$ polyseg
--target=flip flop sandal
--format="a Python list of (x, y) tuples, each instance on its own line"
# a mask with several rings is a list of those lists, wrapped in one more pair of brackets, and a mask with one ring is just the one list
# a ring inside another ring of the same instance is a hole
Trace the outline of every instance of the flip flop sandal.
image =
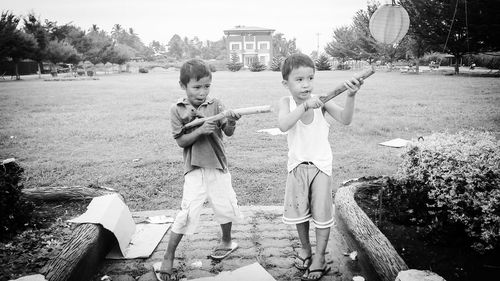
[[(178, 279), (178, 277), (176, 273), (174, 273), (174, 269), (172, 273), (161, 270), (161, 262), (158, 262), (153, 264), (153, 270), (158, 281), (177, 281)], [(166, 274), (168, 277), (168, 279), (163, 279), (161, 278), (161, 274)]]
[[(312, 255), (305, 258), (300, 257), (298, 254), (293, 257), (296, 259), (294, 262), (294, 266), (298, 269), (300, 270), (304, 270), (308, 269), (311, 263)], [(301, 260), (299, 261), (303, 264), (301, 265), (296, 261), (298, 260)]]
[[(211, 258), (215, 260), (221, 260), (225, 258), (233, 252), (238, 248), (238, 244), (236, 242), (232, 242), (230, 248), (217, 248), (215, 249), (213, 254), (210, 255)], [(219, 252), (225, 252), (222, 254), (216, 254)]]
[[(331, 267), (327, 266), (325, 266), (325, 267), (321, 269), (317, 269), (311, 270), (309, 268), (307, 269), (305, 274), (301, 278), (302, 281), (315, 281), (319, 280), (327, 274), (331, 269)], [(321, 274), (316, 278), (310, 278), (308, 277), (310, 273), (314, 273), (315, 272), (320, 272)]]

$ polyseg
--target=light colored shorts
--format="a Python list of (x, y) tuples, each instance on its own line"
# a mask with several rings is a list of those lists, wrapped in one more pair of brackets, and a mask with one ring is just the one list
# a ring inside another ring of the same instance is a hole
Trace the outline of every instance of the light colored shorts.
[(311, 220), (316, 228), (326, 228), (331, 227), (334, 223), (334, 208), (332, 194), (332, 177), (320, 171), (317, 167), (312, 164), (300, 164), (295, 169), (288, 173), (285, 193), (283, 222), (287, 224), (300, 224)]
[(224, 224), (241, 220), (243, 217), (237, 205), (237, 199), (231, 183), (231, 176), (229, 172), (225, 173), (217, 169), (207, 168), (197, 168), (187, 173), (184, 179), (183, 194), (180, 213), (178, 213), (172, 226), (172, 231), (179, 234), (194, 234), (197, 228), (203, 204), (207, 201), (213, 210), (216, 221), (220, 224)]

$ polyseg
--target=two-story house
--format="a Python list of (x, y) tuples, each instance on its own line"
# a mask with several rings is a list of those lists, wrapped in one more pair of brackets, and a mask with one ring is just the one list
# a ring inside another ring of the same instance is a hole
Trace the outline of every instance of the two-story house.
[(227, 50), (228, 60), (230, 60), (233, 53), (237, 54), (241, 63), (242, 61), (244, 65), (248, 67), (254, 60), (258, 60), (265, 65), (269, 67), (271, 65), (273, 56), (272, 40), (273, 32), (276, 31), (272, 29), (257, 27), (237, 26), (231, 29), (224, 30), (224, 33), (227, 37)]

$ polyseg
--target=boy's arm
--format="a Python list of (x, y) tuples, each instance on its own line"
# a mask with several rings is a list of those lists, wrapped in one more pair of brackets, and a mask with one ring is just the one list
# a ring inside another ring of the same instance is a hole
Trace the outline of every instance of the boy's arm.
[(331, 101), (325, 103), (324, 107), (325, 111), (341, 124), (348, 125), (352, 122), (353, 114), (354, 112), (355, 96), (357, 92), (360, 88), (363, 82), (355, 78), (350, 79), (352, 80), (347, 80), (344, 84), (347, 88), (349, 92), (347, 95), (345, 104), (343, 108), (337, 105)]
[(236, 113), (232, 110), (227, 110), (226, 112), (226, 116), (225, 121), (222, 125), (222, 129), (225, 135), (227, 136), (231, 136), (233, 135), (235, 130), (236, 122), (241, 116), (240, 114)]
[(323, 104), (318, 97), (312, 97), (306, 101), (299, 105), (292, 111), (290, 113), (289, 98), (285, 96), (280, 99), (279, 104), (279, 114), (278, 118), (280, 131), (285, 132), (292, 128), (296, 123), (309, 108), (320, 108)]
[(191, 145), (202, 135), (210, 134), (215, 131), (216, 127), (216, 123), (213, 121), (209, 122), (205, 122), (204, 124), (188, 133), (183, 133), (183, 125), (180, 117), (177, 111), (175, 103), (171, 108), (170, 114), (170, 118), (172, 130), (172, 134), (177, 143), (181, 147), (187, 147)]
[(195, 129), (191, 132), (186, 134), (183, 134), (176, 138), (176, 141), (179, 146), (183, 148), (190, 146), (201, 136), (204, 135), (208, 135), (212, 133), (217, 129), (216, 122), (214, 121), (209, 121), (204, 123), (199, 127)]

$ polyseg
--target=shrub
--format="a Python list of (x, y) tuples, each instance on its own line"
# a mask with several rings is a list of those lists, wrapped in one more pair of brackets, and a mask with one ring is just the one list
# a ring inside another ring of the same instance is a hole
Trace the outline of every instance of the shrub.
[(258, 60), (256, 59), (251, 63), (250, 68), (249, 66), (250, 71), (255, 72), (259, 72), (265, 70), (266, 70), (267, 66), (262, 63)]
[(328, 58), (329, 57), (324, 54), (321, 54), (315, 62), (316, 69), (319, 71), (330, 70), (331, 70), (331, 66)]
[(23, 187), (20, 181), (23, 170), (14, 160), (3, 160), (0, 166), (0, 239), (7, 238), (10, 234), (14, 234), (17, 230), (23, 228), (25, 224), (29, 221), (33, 208), (33, 204), (24, 200), (21, 191)]
[(227, 66), (229, 70), (234, 72), (238, 71), (243, 67), (243, 63), (241, 63), (239, 62), (239, 58), (237, 54), (235, 53), (234, 52), (231, 56), (231, 60), (227, 65)]
[[(428, 197), (428, 210), (435, 220), (442, 220), (443, 216), (452, 223), (457, 223), (463, 226), (466, 234), (471, 238), (472, 248), (481, 253), (499, 247), (500, 238), (500, 141), (497, 141), (492, 133), (473, 131), (462, 131), (455, 134), (437, 133), (427, 137), (424, 141), (411, 143), (402, 156), (403, 160), (396, 175), (396, 179), (418, 185), (416, 189), (426, 192)], [(434, 227), (444, 222), (435, 222)]]
[(339, 70), (349, 70), (351, 67), (347, 64), (343, 63), (339, 63), (338, 65), (337, 63), (336, 69)]
[(139, 73), (147, 73), (150, 71), (146, 68), (140, 67), (142, 68), (139, 68), (138, 72), (139, 70)]
[(216, 66), (212, 64), (209, 64), (209, 68), (211, 72), (216, 72), (217, 70)]
[(271, 67), (270, 67), (272, 71), (279, 71), (281, 70), (281, 66), (285, 58), (281, 56), (274, 56), (272, 60)]
[(432, 61), (437, 62), (439, 66), (448, 66), (449, 64), (449, 60), (446, 56), (446, 54), (434, 52), (432, 53), (428, 53), (426, 54), (421, 58), (419, 60), (421, 64), (426, 65), (430, 64)]

